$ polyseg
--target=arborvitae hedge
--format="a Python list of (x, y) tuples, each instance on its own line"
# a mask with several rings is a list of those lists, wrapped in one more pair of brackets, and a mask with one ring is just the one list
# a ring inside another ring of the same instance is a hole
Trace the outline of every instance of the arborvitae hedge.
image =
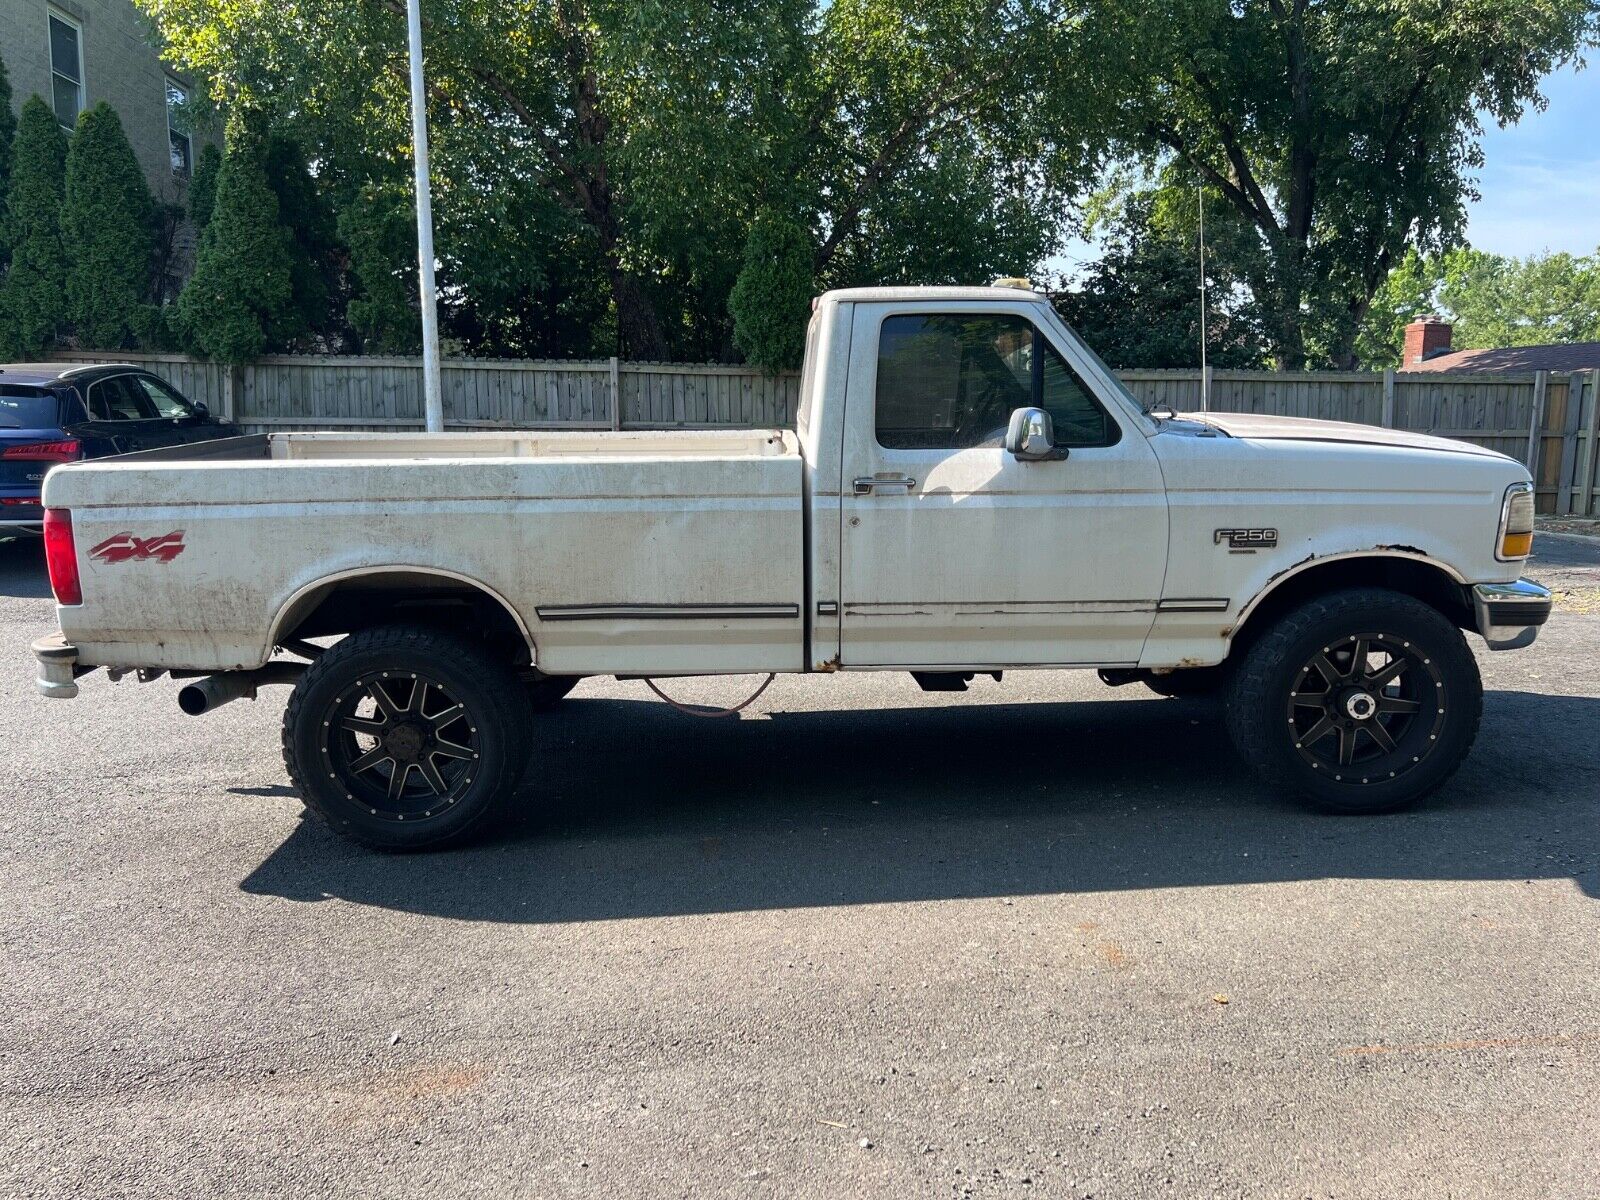
[(292, 304), (284, 327), (277, 332), (275, 349), (283, 348), (282, 343), (326, 330), (331, 323), (330, 298), (333, 289), (334, 253), (337, 242), (336, 220), (333, 210), (310, 172), (304, 153), (293, 139), (274, 133), (266, 139), (263, 162), (267, 181), (278, 200), (279, 221), (290, 235)]
[[(17, 119), (12, 110), (12, 89), (3, 60), (0, 60), (0, 213), (3, 213), (13, 167), (13, 141), (17, 126)], [(9, 246), (4, 233), (3, 222), (0, 222), (0, 270), (4, 269)]]
[(38, 353), (57, 340), (67, 320), (65, 255), (61, 235), (61, 219), (68, 149), (67, 140), (51, 107), (35, 94), (23, 106), (15, 140), (14, 164), (0, 228), (0, 234), (12, 251), (10, 267), (0, 286), (0, 353), (9, 359)]
[(214, 359), (242, 363), (258, 356), (293, 322), (292, 246), (290, 236), (280, 222), (278, 200), (267, 180), (263, 159), (263, 140), (255, 131), (242, 128), (232, 132), (217, 179), (215, 203), (199, 247), (195, 271), (178, 301), (178, 332), (192, 348)]
[(153, 252), (153, 204), (150, 191), (115, 111), (103, 101), (81, 113), (67, 153), (61, 229), (66, 256), (66, 295), (69, 315), (81, 346), (103, 349), (123, 348), (135, 342), (132, 324), (136, 310), (147, 301)]
[(221, 164), (222, 155), (218, 145), (209, 142), (201, 149), (188, 192), (189, 217), (196, 234), (202, 234), (211, 217), (215, 199), (217, 179)]
[(814, 292), (813, 249), (809, 233), (798, 221), (767, 208), (758, 213), (747, 237), (742, 268), (729, 299), (729, 309), (734, 321), (734, 343), (750, 362), (773, 372), (798, 368), (803, 357), (805, 334)]

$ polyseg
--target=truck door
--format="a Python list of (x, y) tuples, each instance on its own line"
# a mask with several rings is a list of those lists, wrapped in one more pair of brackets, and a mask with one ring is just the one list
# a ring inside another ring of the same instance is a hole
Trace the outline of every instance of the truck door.
[[(1090, 383), (1102, 369), (1039, 304), (1020, 299), (1016, 304), (878, 303), (855, 306), (841, 478), (841, 663), (847, 667), (929, 667), (1134, 664), (1154, 619), (1167, 557), (1166, 495), (1156, 457), (1134, 412)], [(1001, 448), (1011, 411), (1032, 405), (1052, 413), (1056, 445), (1070, 448), (1063, 461), (1021, 462)]]

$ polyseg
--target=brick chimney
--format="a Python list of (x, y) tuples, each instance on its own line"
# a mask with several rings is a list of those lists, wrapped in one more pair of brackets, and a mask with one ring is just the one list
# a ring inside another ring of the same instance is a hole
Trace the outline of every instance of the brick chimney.
[(1404, 345), (1401, 369), (1450, 352), (1453, 326), (1438, 316), (1428, 316), (1417, 319), (1404, 328)]

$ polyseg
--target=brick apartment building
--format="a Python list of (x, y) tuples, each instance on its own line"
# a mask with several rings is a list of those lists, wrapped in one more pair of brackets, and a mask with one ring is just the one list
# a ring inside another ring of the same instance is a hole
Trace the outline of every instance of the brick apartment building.
[[(201, 146), (211, 138), (209, 130), (191, 129), (184, 107), (193, 90), (192, 80), (164, 64), (156, 51), (149, 25), (129, 0), (0, 0), (0, 53), (12, 84), (14, 109), (36, 92), (52, 105), (64, 128), (70, 131), (80, 111), (104, 100), (116, 110), (157, 201), (185, 205), (190, 177)], [(177, 274), (186, 274), (192, 261), (192, 231), (185, 222), (177, 231)]]

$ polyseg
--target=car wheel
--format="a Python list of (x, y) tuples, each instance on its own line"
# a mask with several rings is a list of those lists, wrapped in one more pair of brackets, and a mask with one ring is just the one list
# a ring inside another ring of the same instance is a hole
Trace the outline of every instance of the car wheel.
[(582, 676), (540, 676), (534, 679), (525, 681), (523, 686), (530, 706), (534, 711), (542, 711), (551, 708), (567, 696), (581, 680)]
[(513, 797), (528, 755), (528, 699), (511, 666), (473, 640), (432, 628), (395, 626), (362, 631), (343, 639), (318, 657), (298, 681), (284, 715), (283, 740), (285, 764), (305, 803), (340, 834), (370, 848), (414, 851), (457, 843), (483, 830)]
[(1358, 589), (1331, 594), (1284, 615), (1247, 649), (1226, 695), (1226, 717), (1232, 739), (1242, 756), (1272, 784), (1300, 792), (1327, 810), (1345, 813), (1385, 813), (1411, 803), (1434, 791), (1455, 772), (1475, 739), (1482, 712), (1482, 686), (1476, 662), (1459, 630), (1436, 610), (1409, 596), (1378, 589)]

